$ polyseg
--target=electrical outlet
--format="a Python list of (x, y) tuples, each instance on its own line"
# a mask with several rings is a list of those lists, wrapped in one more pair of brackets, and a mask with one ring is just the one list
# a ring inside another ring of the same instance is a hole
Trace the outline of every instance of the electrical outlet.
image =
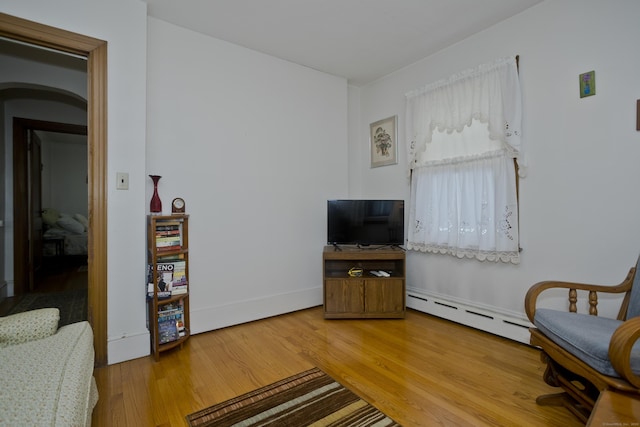
[(117, 187), (115, 187), (119, 190), (128, 190), (129, 188), (129, 173), (119, 172), (116, 174), (117, 182)]

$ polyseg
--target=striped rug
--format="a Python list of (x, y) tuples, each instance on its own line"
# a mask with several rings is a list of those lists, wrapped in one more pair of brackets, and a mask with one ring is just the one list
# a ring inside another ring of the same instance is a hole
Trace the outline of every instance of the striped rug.
[(188, 425), (192, 427), (214, 426), (218, 427), (231, 426), (282, 426), (293, 427), (312, 426), (316, 427), (325, 426), (337, 427), (352, 426), (378, 426), (383, 427), (400, 425), (363, 400), (319, 369), (315, 368), (205, 409), (187, 416)]

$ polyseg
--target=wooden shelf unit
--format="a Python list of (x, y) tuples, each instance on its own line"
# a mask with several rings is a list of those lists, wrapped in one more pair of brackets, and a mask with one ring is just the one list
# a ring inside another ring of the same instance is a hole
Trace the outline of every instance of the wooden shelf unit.
[[(172, 215), (168, 216), (156, 215), (147, 215), (148, 266), (147, 293), (148, 317), (148, 326), (150, 333), (151, 354), (158, 360), (161, 352), (183, 345), (190, 335), (189, 296), (190, 287), (189, 272), (189, 248), (188, 233), (189, 215)], [(172, 260), (184, 260), (185, 275), (187, 282), (187, 292), (165, 298), (159, 298), (159, 284), (158, 264)], [(171, 305), (182, 305), (182, 321), (184, 328), (184, 334), (176, 339), (166, 342), (161, 342), (159, 320), (162, 310)], [(177, 224), (179, 225), (180, 244), (178, 248), (167, 250), (158, 250), (157, 235), (159, 227)], [(153, 294), (149, 295), (149, 283), (153, 283)]]
[[(323, 253), (323, 273), (324, 317), (328, 319), (361, 318), (405, 318), (406, 307), (405, 251), (396, 247), (379, 249), (373, 248), (361, 248), (350, 246), (341, 246), (337, 248), (332, 246), (325, 246)], [(352, 267), (363, 268), (363, 273), (361, 277), (351, 277), (348, 273)], [(377, 277), (370, 272), (381, 270), (390, 273), (390, 277)]]

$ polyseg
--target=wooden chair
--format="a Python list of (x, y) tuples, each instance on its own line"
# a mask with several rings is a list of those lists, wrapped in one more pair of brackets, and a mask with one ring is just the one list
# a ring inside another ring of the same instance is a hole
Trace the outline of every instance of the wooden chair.
[[(525, 298), (525, 307), (528, 318), (536, 327), (530, 329), (532, 345), (542, 348), (541, 358), (547, 365), (542, 379), (549, 385), (563, 388), (563, 393), (540, 396), (536, 400), (539, 405), (559, 405), (564, 406), (586, 423), (600, 393), (607, 389), (640, 395), (640, 343), (636, 344), (640, 334), (640, 274), (635, 274), (640, 268), (640, 257), (637, 265), (631, 269), (622, 283), (612, 286), (555, 281), (540, 282), (531, 287)], [(568, 290), (568, 311), (553, 310), (535, 307), (538, 297), (543, 291), (560, 288)], [(598, 294), (625, 294), (616, 320), (597, 316)], [(589, 314), (577, 313), (578, 297), (584, 294), (588, 295)]]

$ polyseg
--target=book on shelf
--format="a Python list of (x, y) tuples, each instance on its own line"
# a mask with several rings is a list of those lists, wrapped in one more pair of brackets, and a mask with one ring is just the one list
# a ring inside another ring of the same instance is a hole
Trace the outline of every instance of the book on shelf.
[(156, 245), (165, 245), (170, 244), (181, 241), (181, 239), (180, 235), (171, 235), (169, 236), (164, 236), (156, 237)]
[(166, 248), (172, 248), (176, 247), (180, 248), (181, 246), (180, 242), (167, 242), (156, 246), (158, 250), (169, 250)]
[(181, 246), (182, 242), (180, 237), (172, 237), (168, 238), (162, 238), (156, 239), (156, 248), (161, 249), (168, 247), (179, 246)]
[(173, 304), (165, 304), (159, 307), (158, 314), (158, 319), (162, 321), (169, 320), (177, 320), (182, 318), (183, 312), (183, 306), (178, 304)]
[(172, 216), (171, 218), (159, 219), (156, 220), (156, 226), (179, 226), (183, 224), (184, 223), (184, 219), (176, 216)]
[(178, 251), (182, 249), (182, 246), (180, 245), (172, 245), (174, 246), (169, 246), (157, 247), (157, 252), (167, 252)]
[(179, 250), (181, 249), (181, 245), (180, 242), (170, 242), (156, 246), (157, 250), (158, 251)]
[(167, 247), (174, 247), (176, 246), (181, 247), (182, 243), (182, 238), (179, 234), (174, 236), (156, 237), (155, 241), (155, 245), (157, 250), (166, 250)]
[(157, 221), (155, 227), (157, 232), (158, 231), (175, 230), (179, 230), (183, 221), (182, 219), (172, 220), (174, 219), (170, 220), (165, 220)]
[(178, 226), (157, 226), (156, 228), (155, 235), (158, 236), (172, 235), (181, 233), (180, 227)]
[(184, 261), (185, 257), (186, 256), (182, 253), (177, 253), (179, 254), (160, 255), (157, 260), (159, 262), (169, 262)]
[[(166, 299), (176, 295), (185, 294), (188, 292), (188, 284), (186, 274), (186, 261), (182, 259), (160, 262), (156, 264), (157, 275), (156, 273), (156, 286), (158, 299)], [(153, 299), (154, 291), (154, 285), (152, 264), (148, 265), (147, 296)]]
[(182, 319), (184, 312), (184, 306), (182, 301), (160, 305), (158, 308), (158, 321), (174, 320), (174, 321)]
[(157, 230), (155, 234), (157, 238), (175, 236), (179, 236), (182, 232), (178, 229), (174, 229), (170, 230)]

